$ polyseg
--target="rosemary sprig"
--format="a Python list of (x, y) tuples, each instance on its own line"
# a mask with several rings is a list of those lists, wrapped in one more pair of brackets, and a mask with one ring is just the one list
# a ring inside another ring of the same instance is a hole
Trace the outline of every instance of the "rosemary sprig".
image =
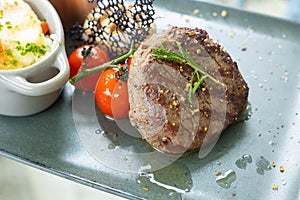
[[(181, 43), (176, 41), (178, 49), (179, 49), (181, 55), (178, 54), (170, 51), (166, 50), (162, 43), (161, 42), (160, 48), (152, 48), (152, 56), (156, 59), (157, 59), (182, 63), (189, 65), (194, 71), (191, 78), (190, 83), (188, 97), (189, 102), (192, 102), (192, 97), (196, 92), (205, 79), (208, 78), (215, 83), (221, 83), (209, 74), (198, 64), (197, 64), (187, 51), (183, 49)], [(196, 77), (197, 77), (198, 81), (194, 82)]]
[(134, 42), (132, 42), (130, 49), (127, 53), (115, 59), (103, 64), (96, 67), (87, 69), (86, 66), (86, 58), (90, 55), (92, 47), (89, 47), (84, 53), (84, 58), (81, 70), (79, 73), (69, 80), (70, 84), (74, 84), (85, 77), (86, 77), (100, 71), (104, 70), (108, 68), (117, 68), (121, 67), (117, 65), (117, 64), (125, 62), (128, 58), (134, 54), (135, 50), (134, 46)]
[[(203, 82), (208, 76), (207, 74), (201, 77), (198, 71), (194, 71), (192, 74), (191, 81), (190, 79), (190, 84), (188, 96), (188, 99), (191, 104), (192, 101), (192, 97), (196, 92), (200, 86)], [(197, 82), (194, 82), (195, 78), (196, 75), (198, 80)]]

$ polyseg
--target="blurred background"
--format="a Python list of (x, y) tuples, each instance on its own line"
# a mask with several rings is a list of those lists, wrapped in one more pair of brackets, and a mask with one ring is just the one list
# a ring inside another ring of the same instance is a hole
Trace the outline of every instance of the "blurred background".
[[(65, 179), (47, 173), (0, 156), (0, 200), (82, 200), (80, 199), (88, 200), (121, 200), (122, 198), (75, 183)], [(234, 7), (283, 18), (300, 22), (300, 0), (208, 0), (206, 1)], [(72, 0), (72, 2), (79, 10), (74, 9), (74, 7), (68, 6), (72, 10), (78, 12), (84, 12), (89, 8), (85, 6), (80, 6), (81, 2), (88, 0)], [(51, 0), (57, 8), (64, 10), (59, 14), (68, 13), (66, 5), (58, 5), (56, 0)], [(70, 23), (69, 12), (68, 16), (61, 16), (65, 21), (67, 27)], [(57, 0), (63, 4), (66, 0)], [(85, 10), (84, 11), (80, 10), (80, 7)]]
[(289, 20), (300, 21), (300, 0), (206, 0), (204, 1), (211, 2), (221, 4), (246, 10), (250, 11), (278, 17), (289, 19)]

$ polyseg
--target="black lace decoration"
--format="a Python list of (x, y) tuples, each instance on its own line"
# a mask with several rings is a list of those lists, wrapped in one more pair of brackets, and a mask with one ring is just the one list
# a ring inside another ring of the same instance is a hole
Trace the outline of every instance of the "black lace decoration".
[(71, 31), (72, 39), (81, 40), (86, 44), (92, 44), (101, 46), (106, 49), (112, 58), (117, 57), (127, 52), (130, 48), (132, 41), (137, 46), (151, 33), (151, 29), (154, 21), (153, 17), (155, 13), (153, 6), (154, 0), (135, 0), (134, 5), (125, 5), (126, 0), (88, 0), (88, 1), (97, 5), (86, 17), (85, 23), (82, 25), (75, 25)]

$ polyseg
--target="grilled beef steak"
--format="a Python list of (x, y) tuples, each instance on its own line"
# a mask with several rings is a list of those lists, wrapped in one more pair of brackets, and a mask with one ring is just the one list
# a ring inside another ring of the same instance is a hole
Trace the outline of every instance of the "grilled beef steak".
[[(132, 125), (136, 127), (144, 139), (155, 148), (161, 151), (171, 153), (182, 153), (188, 150), (195, 149), (213, 143), (215, 143), (222, 131), (230, 124), (236, 121), (238, 116), (245, 111), (248, 101), (248, 87), (238, 69), (237, 63), (233, 61), (229, 54), (216, 42), (209, 38), (208, 33), (204, 30), (196, 28), (186, 28), (173, 27), (161, 33), (155, 34), (141, 44), (133, 56), (128, 82), (130, 109), (129, 117)], [(210, 79), (201, 74), (201, 77), (195, 77), (194, 69), (186, 62), (155, 58), (153, 54), (153, 48), (159, 48), (182, 55), (181, 51), (178, 44), (187, 52), (189, 57), (208, 74), (216, 80)], [(202, 77), (204, 80), (194, 94), (191, 93), (191, 88), (197, 84)]]

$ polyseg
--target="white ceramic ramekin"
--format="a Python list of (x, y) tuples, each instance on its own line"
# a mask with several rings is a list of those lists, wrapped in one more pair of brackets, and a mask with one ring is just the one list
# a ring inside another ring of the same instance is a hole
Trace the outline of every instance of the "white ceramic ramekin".
[(46, 19), (49, 26), (50, 32), (56, 36), (53, 42), (53, 47), (50, 53), (38, 62), (30, 66), (21, 69), (11, 70), (0, 70), (0, 114), (10, 116), (25, 116), (34, 114), (43, 111), (56, 101), (60, 94), (69, 77), (69, 67), (64, 44), (64, 33), (61, 21), (54, 7), (46, 0), (25, 0), (32, 8), (39, 17), (41, 19)]

